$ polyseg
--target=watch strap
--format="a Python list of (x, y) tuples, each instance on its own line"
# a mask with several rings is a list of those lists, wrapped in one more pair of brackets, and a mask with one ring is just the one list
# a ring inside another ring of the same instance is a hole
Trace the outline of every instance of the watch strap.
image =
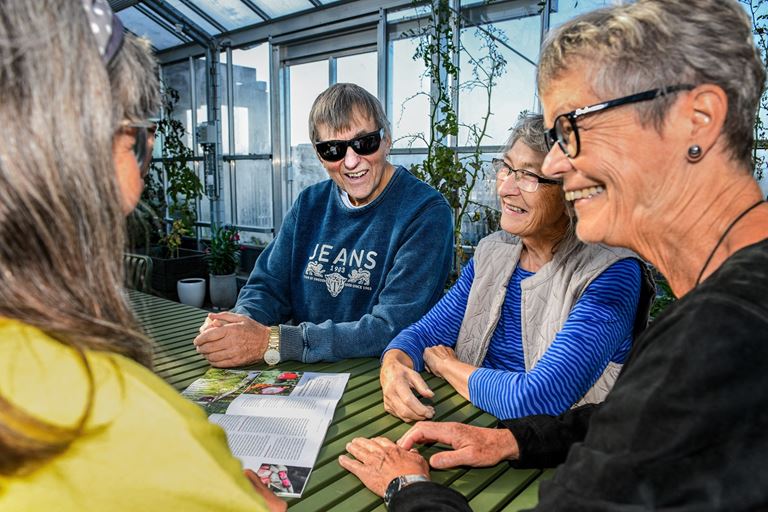
[(388, 507), (394, 495), (402, 489), (412, 484), (419, 482), (425, 482), (430, 481), (429, 477), (422, 474), (411, 474), (409, 475), (403, 475), (396, 477), (392, 480), (390, 482), (387, 487), (383, 498), (386, 506)]

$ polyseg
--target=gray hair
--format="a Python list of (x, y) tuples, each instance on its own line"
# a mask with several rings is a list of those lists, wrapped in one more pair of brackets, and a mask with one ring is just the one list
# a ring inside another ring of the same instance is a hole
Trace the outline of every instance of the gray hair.
[(124, 215), (112, 154), (113, 133), (124, 117), (146, 117), (157, 111), (157, 80), (147, 46), (127, 33), (124, 46), (107, 70), (99, 53), (81, 2), (66, 0), (4, 0), (0, 5), (0, 114), (6, 133), (0, 153), (0, 317), (12, 318), (39, 329), (81, 355), (85, 374), (91, 379), (90, 395), (77, 428), (56, 427), (33, 417), (0, 395), (0, 414), (15, 419), (18, 430), (0, 422), (0, 474), (11, 474), (64, 450), (77, 437), (90, 413), (94, 391), (86, 350), (117, 353), (151, 365), (151, 342), (141, 333), (123, 292)]
[(325, 124), (331, 131), (339, 131), (348, 130), (353, 117), (356, 113), (373, 120), (378, 129), (384, 129), (384, 136), (391, 141), (391, 134), (390, 127), (382, 106), (378, 99), (365, 89), (355, 84), (347, 83), (338, 83), (329, 87), (316, 98), (312, 106), (309, 117), (309, 131), (310, 139), (313, 143), (318, 142), (317, 127)]
[(543, 116), (539, 114), (524, 112), (520, 116), (504, 146), (503, 153), (507, 152), (513, 147), (516, 142), (520, 141), (533, 150), (545, 156), (548, 152), (545, 142), (545, 130)]
[[(538, 72), (538, 87), (541, 92), (546, 91), (552, 82), (573, 66), (583, 66), (596, 94), (609, 98), (679, 84), (717, 84), (728, 96), (728, 110), (723, 132), (731, 156), (737, 161), (750, 166), (755, 115), (764, 86), (766, 73), (753, 39), (751, 22), (742, 7), (734, 0), (639, 0), (632, 4), (610, 7), (587, 13), (567, 22), (549, 35), (541, 51)], [(668, 110), (677, 97), (677, 93), (653, 101), (633, 104), (643, 125), (651, 124), (660, 132)]]
[[(545, 132), (544, 120), (541, 114), (526, 112), (522, 112), (519, 118), (504, 146), (502, 154), (507, 154), (518, 141), (523, 143), (531, 149), (539, 153), (544, 157), (548, 152), (546, 145), (544, 136)], [(574, 207), (570, 202), (565, 200), (564, 192), (561, 191), (561, 199), (565, 205), (565, 209), (569, 219), (569, 223), (563, 238), (553, 248), (553, 252), (564, 250), (568, 251), (572, 250), (577, 239), (575, 234), (576, 218)]]

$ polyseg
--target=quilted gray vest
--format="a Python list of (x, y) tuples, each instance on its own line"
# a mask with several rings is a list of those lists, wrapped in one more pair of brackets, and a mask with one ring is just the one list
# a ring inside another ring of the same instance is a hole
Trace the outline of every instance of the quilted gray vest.
[[(638, 257), (629, 250), (594, 244), (585, 244), (575, 239), (565, 242), (551, 260), (532, 276), (521, 281), (521, 306), (522, 340), (526, 371), (530, 371), (538, 362), (554, 340), (555, 336), (562, 328), (572, 308), (592, 281), (617, 260)], [(498, 231), (481, 240), (475, 251), (475, 275), (470, 291), (466, 310), (456, 344), (456, 354), (460, 360), (477, 367), (481, 366), (500, 316), (509, 280), (519, 260), (523, 245), (518, 237), (503, 231)], [(602, 401), (612, 387), (621, 369), (621, 364), (610, 362), (593, 386), (574, 406)], [(653, 284), (645, 264), (640, 263), (645, 272), (635, 327), (635, 336), (647, 325), (648, 312), (653, 295)]]

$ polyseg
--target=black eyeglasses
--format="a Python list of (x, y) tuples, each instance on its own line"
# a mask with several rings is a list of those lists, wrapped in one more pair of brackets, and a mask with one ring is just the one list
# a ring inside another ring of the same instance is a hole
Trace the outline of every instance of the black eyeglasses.
[(375, 153), (379, 148), (384, 132), (383, 128), (372, 132), (364, 134), (349, 140), (334, 140), (318, 142), (315, 143), (315, 148), (321, 158), (327, 161), (334, 162), (342, 160), (346, 153), (347, 148), (350, 147), (359, 155), (364, 156)]
[(134, 136), (135, 141), (132, 149), (141, 173), (142, 178), (146, 177), (149, 171), (149, 168), (152, 157), (152, 144), (149, 142), (154, 140), (155, 134), (157, 127), (154, 122), (149, 121), (142, 123), (125, 122), (121, 128)]
[(561, 184), (561, 181), (544, 178), (532, 172), (522, 169), (515, 169), (508, 166), (503, 159), (493, 158), (491, 162), (493, 168), (496, 172), (496, 178), (504, 180), (513, 174), (517, 187), (521, 190), (528, 192), (536, 192), (540, 183), (547, 184)]
[(576, 158), (580, 150), (580, 140), (576, 120), (581, 117), (598, 112), (624, 105), (652, 100), (680, 90), (691, 90), (696, 86), (687, 84), (683, 84), (650, 90), (588, 106), (560, 115), (555, 118), (553, 127), (545, 132), (545, 142), (549, 151), (557, 143), (568, 158)]

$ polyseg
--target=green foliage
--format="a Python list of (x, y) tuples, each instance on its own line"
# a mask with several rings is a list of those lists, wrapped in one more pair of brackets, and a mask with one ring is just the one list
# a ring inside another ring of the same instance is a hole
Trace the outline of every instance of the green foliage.
[(181, 220), (174, 220), (170, 231), (163, 237), (162, 241), (167, 247), (170, 258), (177, 258), (179, 255), (179, 249), (182, 243), (182, 237), (187, 236), (191, 233)]
[[(752, 22), (752, 31), (764, 66), (768, 67), (768, 11), (765, 0), (739, 0), (746, 8)], [(761, 180), (764, 175), (766, 164), (766, 157), (759, 151), (768, 149), (768, 128), (763, 121), (762, 117), (768, 117), (768, 91), (764, 91), (761, 97), (754, 127), (754, 136), (755, 142), (753, 148), (754, 174), (757, 180)]]
[[(491, 115), (491, 100), (494, 89), (506, 66), (506, 61), (498, 49), (497, 40), (504, 40), (504, 35), (492, 27), (477, 30), (477, 35), (482, 41), (481, 55), (472, 55), (454, 34), (461, 22), (460, 14), (450, 7), (450, 0), (430, 0), (430, 14), (427, 21), (404, 35), (420, 39), (413, 59), (424, 62), (426, 75), (432, 84), (430, 99), (430, 133), (409, 135), (410, 143), (420, 139), (427, 147), (427, 155), (423, 162), (412, 166), (411, 170), (415, 175), (435, 188), (443, 195), (454, 211), (454, 230), (455, 248), (454, 269), (457, 273), (464, 258), (461, 228), (464, 219), (476, 221), (483, 219), (498, 226), (498, 212), (471, 199), (475, 186), (484, 176), (481, 148), (487, 137), (488, 122)], [(486, 101), (481, 123), (465, 126), (459, 122), (453, 97), (461, 90), (477, 89), (484, 90)], [(466, 144), (471, 150), (461, 154), (450, 143), (449, 138), (458, 136), (460, 127), (465, 127), (469, 134)], [(461, 83), (457, 63), (459, 54), (464, 56), (471, 65), (463, 73), (470, 78)], [(415, 6), (424, 3), (414, 1)]]
[(165, 192), (170, 216), (181, 221), (185, 228), (191, 232), (197, 218), (196, 201), (202, 197), (204, 191), (203, 186), (194, 169), (189, 165), (194, 155), (193, 151), (185, 144), (186, 132), (183, 124), (178, 120), (173, 118), (174, 109), (179, 100), (179, 92), (165, 84), (163, 92), (163, 118), (158, 122), (157, 133), (161, 135), (163, 143), (161, 153), (163, 165), (153, 164), (153, 172), (161, 176), (164, 169), (168, 183)]
[(664, 277), (656, 271), (654, 278), (656, 282), (657, 292), (655, 299), (651, 307), (650, 314), (650, 318), (653, 320), (668, 306), (673, 303), (676, 299), (668, 283)]
[(230, 225), (225, 225), (217, 228), (212, 226), (212, 234), (210, 244), (206, 250), (205, 259), (208, 265), (209, 272), (214, 275), (226, 275), (234, 273), (239, 260), (240, 250), (239, 235), (235, 227)]

